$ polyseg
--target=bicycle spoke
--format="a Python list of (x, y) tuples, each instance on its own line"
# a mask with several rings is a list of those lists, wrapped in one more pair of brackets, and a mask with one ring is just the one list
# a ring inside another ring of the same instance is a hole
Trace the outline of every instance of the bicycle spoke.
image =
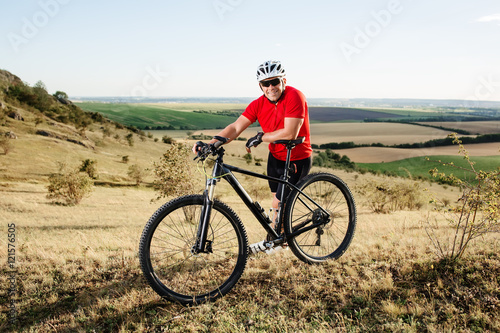
[(302, 233), (289, 240), (290, 248), (299, 258), (307, 262), (319, 262), (340, 256), (346, 249), (352, 237), (355, 224), (354, 205), (350, 192), (344, 183), (331, 174), (312, 174), (304, 179), (300, 186), (304, 194), (294, 191), (287, 205), (286, 217), (289, 225), (289, 232), (300, 230), (311, 222), (318, 226)]
[(220, 203), (214, 203), (211, 213), (211, 218), (208, 224), (206, 252), (193, 253), (204, 200), (202, 196), (195, 195), (181, 198), (165, 205), (166, 212), (162, 214), (163, 218), (152, 219), (151, 231), (146, 227), (141, 238), (140, 255), (145, 248), (144, 241), (149, 239), (147, 247), (150, 254), (146, 257), (141, 254), (141, 266), (148, 281), (155, 290), (161, 295), (171, 297), (187, 304), (217, 297), (223, 292), (227, 292), (236, 282), (243, 271), (246, 261), (246, 251), (244, 257), (239, 255), (247, 246), (246, 234), (237, 216), (226, 206)]

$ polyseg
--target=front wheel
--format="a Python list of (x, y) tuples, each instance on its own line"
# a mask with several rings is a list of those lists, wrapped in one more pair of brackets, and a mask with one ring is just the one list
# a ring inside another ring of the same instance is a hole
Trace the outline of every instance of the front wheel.
[(237, 283), (243, 272), (246, 264), (248, 243), (247, 236), (241, 221), (231, 208), (219, 201), (215, 200), (212, 209), (208, 228), (206, 249), (204, 253), (196, 253), (195, 248), (198, 227), (203, 206), (204, 199), (203, 195), (191, 195), (175, 199), (167, 203), (157, 210), (146, 225), (140, 239), (139, 254), (141, 268), (146, 279), (152, 288), (161, 296), (169, 300), (177, 301), (183, 304), (193, 304), (215, 299), (227, 293)]
[(337, 259), (346, 251), (354, 235), (356, 223), (356, 212), (355, 203), (351, 192), (347, 186), (340, 178), (328, 173), (317, 173), (308, 175), (296, 185), (302, 192), (295, 190), (287, 198), (285, 210), (285, 230), (290, 248), (299, 259), (307, 263), (319, 263), (331, 259)]

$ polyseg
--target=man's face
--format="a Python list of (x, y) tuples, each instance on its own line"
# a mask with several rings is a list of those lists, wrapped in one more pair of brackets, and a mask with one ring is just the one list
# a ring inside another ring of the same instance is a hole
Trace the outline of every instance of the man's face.
[(270, 78), (266, 80), (261, 81), (259, 84), (264, 94), (270, 101), (275, 102), (280, 98), (284, 90), (285, 90), (286, 80), (285, 78), (275, 77), (274, 78)]

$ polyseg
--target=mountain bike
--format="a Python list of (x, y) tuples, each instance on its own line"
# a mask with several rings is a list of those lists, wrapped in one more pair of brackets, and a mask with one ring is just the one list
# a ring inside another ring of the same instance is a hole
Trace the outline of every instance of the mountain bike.
[[(289, 183), (289, 174), (294, 171), (290, 158), (292, 149), (304, 141), (304, 137), (293, 140), (279, 140), (274, 143), (286, 145), (287, 153), (284, 175), (280, 178), (270, 177), (223, 163), (224, 150), (222, 146), (228, 139), (216, 136), (217, 142), (202, 148), (195, 159), (205, 162), (213, 156), (215, 160), (211, 175), (207, 176), (204, 194), (182, 196), (168, 202), (159, 208), (148, 221), (140, 237), (139, 254), (141, 268), (148, 283), (162, 298), (188, 305), (214, 300), (228, 293), (239, 280), (245, 268), (249, 254), (260, 252), (272, 252), (287, 245), (296, 257), (308, 264), (322, 263), (342, 256), (349, 246), (354, 235), (356, 223), (356, 207), (351, 191), (341, 179), (331, 173), (314, 173), (305, 177), (295, 185)], [(222, 179), (226, 180), (260, 223), (268, 235), (266, 240), (249, 245), (245, 228), (236, 213), (228, 206), (214, 197), (216, 184)], [(281, 198), (285, 198), (278, 209), (275, 224), (258, 202), (253, 200), (236, 178), (233, 172), (284, 184), (281, 188)]]

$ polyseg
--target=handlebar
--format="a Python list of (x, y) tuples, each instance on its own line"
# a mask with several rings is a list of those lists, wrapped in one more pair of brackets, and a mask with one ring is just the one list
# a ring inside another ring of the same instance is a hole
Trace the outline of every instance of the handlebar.
[(195, 161), (198, 157), (202, 160), (206, 159), (210, 154), (215, 155), (220, 147), (230, 139), (218, 136), (216, 136), (213, 138), (217, 140), (215, 143), (211, 144), (205, 144), (199, 140), (199, 144), (203, 144), (198, 151), (197, 155), (194, 159)]

